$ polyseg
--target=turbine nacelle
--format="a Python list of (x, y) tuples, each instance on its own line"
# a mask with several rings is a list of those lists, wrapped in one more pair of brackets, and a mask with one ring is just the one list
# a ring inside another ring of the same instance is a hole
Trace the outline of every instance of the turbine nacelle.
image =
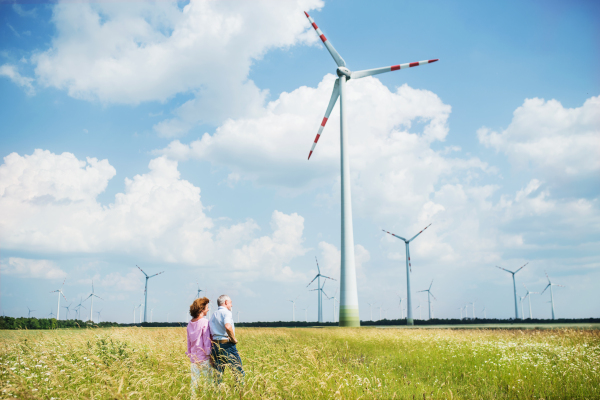
[(342, 67), (338, 67), (336, 72), (339, 77), (346, 76), (346, 80), (350, 80), (351, 79), (351, 75), (352, 73), (348, 68), (341, 66)]

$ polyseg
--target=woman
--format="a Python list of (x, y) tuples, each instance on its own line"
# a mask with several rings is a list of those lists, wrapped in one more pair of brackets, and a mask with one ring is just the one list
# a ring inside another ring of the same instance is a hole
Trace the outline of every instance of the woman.
[(206, 383), (210, 383), (212, 379), (212, 361), (210, 356), (211, 348), (211, 335), (208, 320), (204, 318), (209, 310), (209, 299), (205, 297), (194, 300), (190, 308), (190, 314), (192, 319), (187, 326), (187, 350), (186, 355), (189, 356), (191, 363), (191, 375), (192, 395), (196, 396), (196, 387), (201, 384), (201, 377), (203, 376)]

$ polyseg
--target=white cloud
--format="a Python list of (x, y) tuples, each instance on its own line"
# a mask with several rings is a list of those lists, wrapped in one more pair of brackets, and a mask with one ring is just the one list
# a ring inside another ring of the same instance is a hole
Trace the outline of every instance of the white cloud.
[(590, 97), (580, 108), (565, 109), (557, 100), (544, 101), (538, 98), (526, 99), (522, 106), (515, 110), (511, 124), (504, 131), (496, 132), (484, 127), (477, 131), (479, 141), (487, 147), (493, 148), (506, 154), (514, 165), (519, 168), (526, 168), (530, 165), (536, 170), (554, 178), (558, 175), (572, 177), (577, 175), (593, 173), (597, 174), (600, 169), (600, 97)]
[[(321, 257), (319, 257), (319, 266), (323, 275), (333, 278), (339, 281), (340, 277), (341, 257), (341, 251), (334, 245), (324, 241), (322, 241), (317, 245), (321, 253)], [(364, 266), (370, 259), (370, 253), (366, 248), (359, 244), (355, 244), (355, 265), (358, 276), (364, 277)]]
[(36, 92), (33, 86), (33, 78), (26, 77), (21, 75), (18, 71), (17, 66), (10, 64), (5, 64), (0, 67), (0, 76), (4, 76), (10, 79), (14, 83), (21, 87), (23, 87), (28, 95), (32, 95)]
[(247, 78), (252, 64), (271, 49), (289, 47), (294, 45), (315, 43), (318, 39), (304, 16), (303, 11), (322, 7), (322, 0), (297, 0), (280, 2), (266, 1), (248, 1), (224, 2), (193, 1), (181, 8), (177, 2), (136, 2), (125, 5), (104, 2), (79, 4), (59, 3), (53, 8), (53, 19), (57, 32), (49, 49), (34, 56), (37, 77), (43, 85), (67, 90), (70, 95), (76, 98), (112, 103), (135, 104), (146, 101), (164, 101), (180, 93), (191, 93), (195, 97), (175, 111), (174, 117), (157, 124), (155, 128), (160, 135), (169, 137), (182, 135), (199, 121), (218, 123), (227, 118), (252, 114), (260, 110), (266, 94)]
[(66, 277), (66, 273), (52, 261), (40, 259), (41, 260), (9, 257), (7, 262), (2, 263), (2, 272), (3, 274), (16, 276), (20, 278), (32, 278), (55, 279), (61, 279)]
[[(0, 168), (0, 208), (4, 211), (0, 217), (0, 233), (4, 248), (31, 251), (134, 254), (143, 258), (190, 265), (226, 268), (255, 278), (260, 274), (269, 274), (275, 279), (292, 279), (296, 276), (286, 263), (304, 253), (303, 238), (304, 219), (296, 214), (288, 215), (274, 210), (271, 225), (273, 234), (259, 237), (255, 233), (260, 227), (252, 220), (228, 226), (218, 226), (205, 213), (200, 198), (200, 189), (189, 182), (181, 179), (176, 162), (160, 157), (150, 161), (148, 173), (125, 179), (125, 192), (116, 194), (114, 203), (103, 207), (96, 199), (116, 172), (107, 160), (88, 158), (86, 162), (78, 160), (70, 152), (59, 155), (37, 149), (31, 156), (23, 156), (13, 153), (6, 157)], [(121, 276), (114, 275), (114, 282), (122, 282)]]

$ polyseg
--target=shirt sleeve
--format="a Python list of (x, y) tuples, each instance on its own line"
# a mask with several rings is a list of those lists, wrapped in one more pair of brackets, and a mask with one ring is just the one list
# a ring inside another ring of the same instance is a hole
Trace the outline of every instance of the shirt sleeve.
[(207, 323), (202, 334), (202, 348), (204, 352), (207, 356), (210, 355), (211, 351), (211, 334), (210, 325)]
[(232, 327), (234, 323), (233, 320), (232, 313), (230, 312), (224, 314), (224, 319), (223, 323), (224, 325), (228, 323), (232, 325)]
[(190, 355), (191, 348), (191, 344), (190, 339), (189, 329), (186, 329), (187, 337), (187, 350), (186, 355)]

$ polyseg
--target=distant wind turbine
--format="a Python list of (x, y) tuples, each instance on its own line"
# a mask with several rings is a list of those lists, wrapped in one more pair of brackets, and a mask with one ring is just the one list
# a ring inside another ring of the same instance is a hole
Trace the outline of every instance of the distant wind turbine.
[(83, 301), (88, 301), (86, 300), (91, 299), (90, 314), (90, 322), (93, 322), (93, 305), (94, 297), (101, 299), (99, 300), (103, 300), (103, 299), (95, 294), (94, 290), (93, 279), (92, 282), (92, 290), (91, 294)]
[(69, 318), (70, 312), (70, 307), (72, 304), (71, 302), (68, 306), (64, 306), (62, 307), (66, 309), (66, 320), (70, 319)]
[(52, 309), (51, 312), (47, 315), (52, 318), (53, 317), (56, 315), (52, 312)]
[(80, 320), (81, 320), (80, 315), (81, 308), (85, 308), (82, 303), (83, 303), (83, 300), (81, 296), (80, 298), (80, 302), (75, 308), (77, 312), (77, 319)]
[(146, 313), (147, 305), (148, 283), (148, 280), (151, 278), (161, 274), (165, 272), (163, 271), (150, 276), (145, 273), (140, 267), (136, 265), (141, 272), (145, 275), (145, 289), (144, 294), (145, 298), (144, 307), (144, 323), (147, 322), (147, 317)]
[(28, 311), (28, 318), (31, 318), (31, 313), (37, 311), (35, 310), (31, 310), (27, 305)]
[(501, 267), (497, 266), (496, 267), (512, 274), (514, 292), (514, 296), (515, 316), (515, 320), (518, 319), (517, 295), (516, 289), (515, 274), (525, 267), (525, 266), (529, 264), (527, 263), (515, 271), (514, 272)]
[(460, 318), (462, 321), (463, 317), (462, 314), (463, 307), (461, 306), (462, 307), (458, 308), (460, 311)]
[(529, 318), (533, 320), (532, 316), (531, 299), (531, 294), (539, 294), (539, 292), (533, 292), (529, 291), (527, 287), (523, 284), (526, 290), (526, 296), (524, 297), (528, 297), (529, 309)]
[(431, 298), (432, 296), (435, 300), (436, 299), (431, 292), (431, 288), (433, 283), (433, 279), (428, 289), (420, 291), (418, 292), (427, 292), (428, 298), (429, 317), (430, 320), (432, 317), (431, 302)]
[(519, 296), (519, 300), (521, 305), (521, 320), (524, 320), (524, 312), (523, 305), (524, 299), (528, 296), (526, 295), (524, 296)]
[(308, 288), (316, 279), (317, 281), (317, 289), (314, 290), (318, 291), (318, 322), (323, 322), (322, 307), (322, 287), (323, 289), (325, 283), (321, 287), (320, 281), (321, 277), (335, 281), (335, 279), (325, 276), (320, 273), (320, 269), (317, 258), (315, 257), (316, 262), (318, 270), (318, 273), (313, 279), (307, 286)]
[[(292, 303), (292, 305), (293, 317), (292, 322), (295, 322), (295, 306), (296, 308), (295, 302), (299, 296), (298, 296), (293, 300), (287, 300)], [(239, 314), (239, 311), (238, 312)]]
[(101, 312), (102, 310), (98, 311), (97, 310), (98, 318), (98, 323), (97, 321), (98, 325), (100, 322), (100, 318)]
[(541, 293), (542, 294), (550, 287), (551, 303), (552, 319), (555, 320), (555, 313), (554, 306), (553, 295), (552, 286), (565, 287), (565, 286), (553, 283), (551, 281), (546, 271), (545, 273), (549, 283)]
[(486, 308), (485, 305), (482, 311), (484, 315), (484, 319), (487, 319), (486, 314)]
[[(197, 281), (197, 297), (195, 298), (200, 298), (200, 294), (203, 290), (200, 289), (199, 284)], [(158, 275), (157, 273), (156, 275)]]
[(398, 294), (399, 300), (399, 307), (401, 310), (401, 319), (404, 319), (404, 308), (402, 306), (402, 300), (403, 300), (407, 298), (403, 298), (399, 295)]
[(62, 291), (62, 289), (66, 280), (66, 277), (60, 289), (50, 292), (51, 293), (58, 292), (57, 310), (56, 319), (59, 320), (60, 302), (60, 296), (62, 295), (66, 302), (67, 300)]
[(336, 72), (338, 78), (335, 82), (329, 104), (307, 159), (310, 159), (327, 121), (339, 96), (340, 100), (340, 137), (341, 179), (341, 233), (340, 310), (340, 326), (360, 326), (355, 262), (350, 181), (350, 170), (348, 148), (346, 132), (346, 82), (351, 79), (357, 79), (378, 74), (419, 66), (438, 61), (434, 59), (374, 69), (353, 72), (348, 69), (344, 60), (324, 35), (307, 12), (304, 13), (338, 66)]
[(372, 309), (373, 303), (366, 303), (369, 305), (370, 309), (370, 320), (373, 321), (372, 313)]
[(410, 242), (417, 238), (422, 232), (432, 225), (430, 224), (410, 239), (408, 241), (404, 238), (387, 231), (383, 230), (385, 232), (405, 242), (406, 258), (406, 263), (407, 285), (407, 325), (414, 325), (412, 311), (412, 304), (410, 282), (411, 263), (410, 258), (410, 251), (409, 246)]

